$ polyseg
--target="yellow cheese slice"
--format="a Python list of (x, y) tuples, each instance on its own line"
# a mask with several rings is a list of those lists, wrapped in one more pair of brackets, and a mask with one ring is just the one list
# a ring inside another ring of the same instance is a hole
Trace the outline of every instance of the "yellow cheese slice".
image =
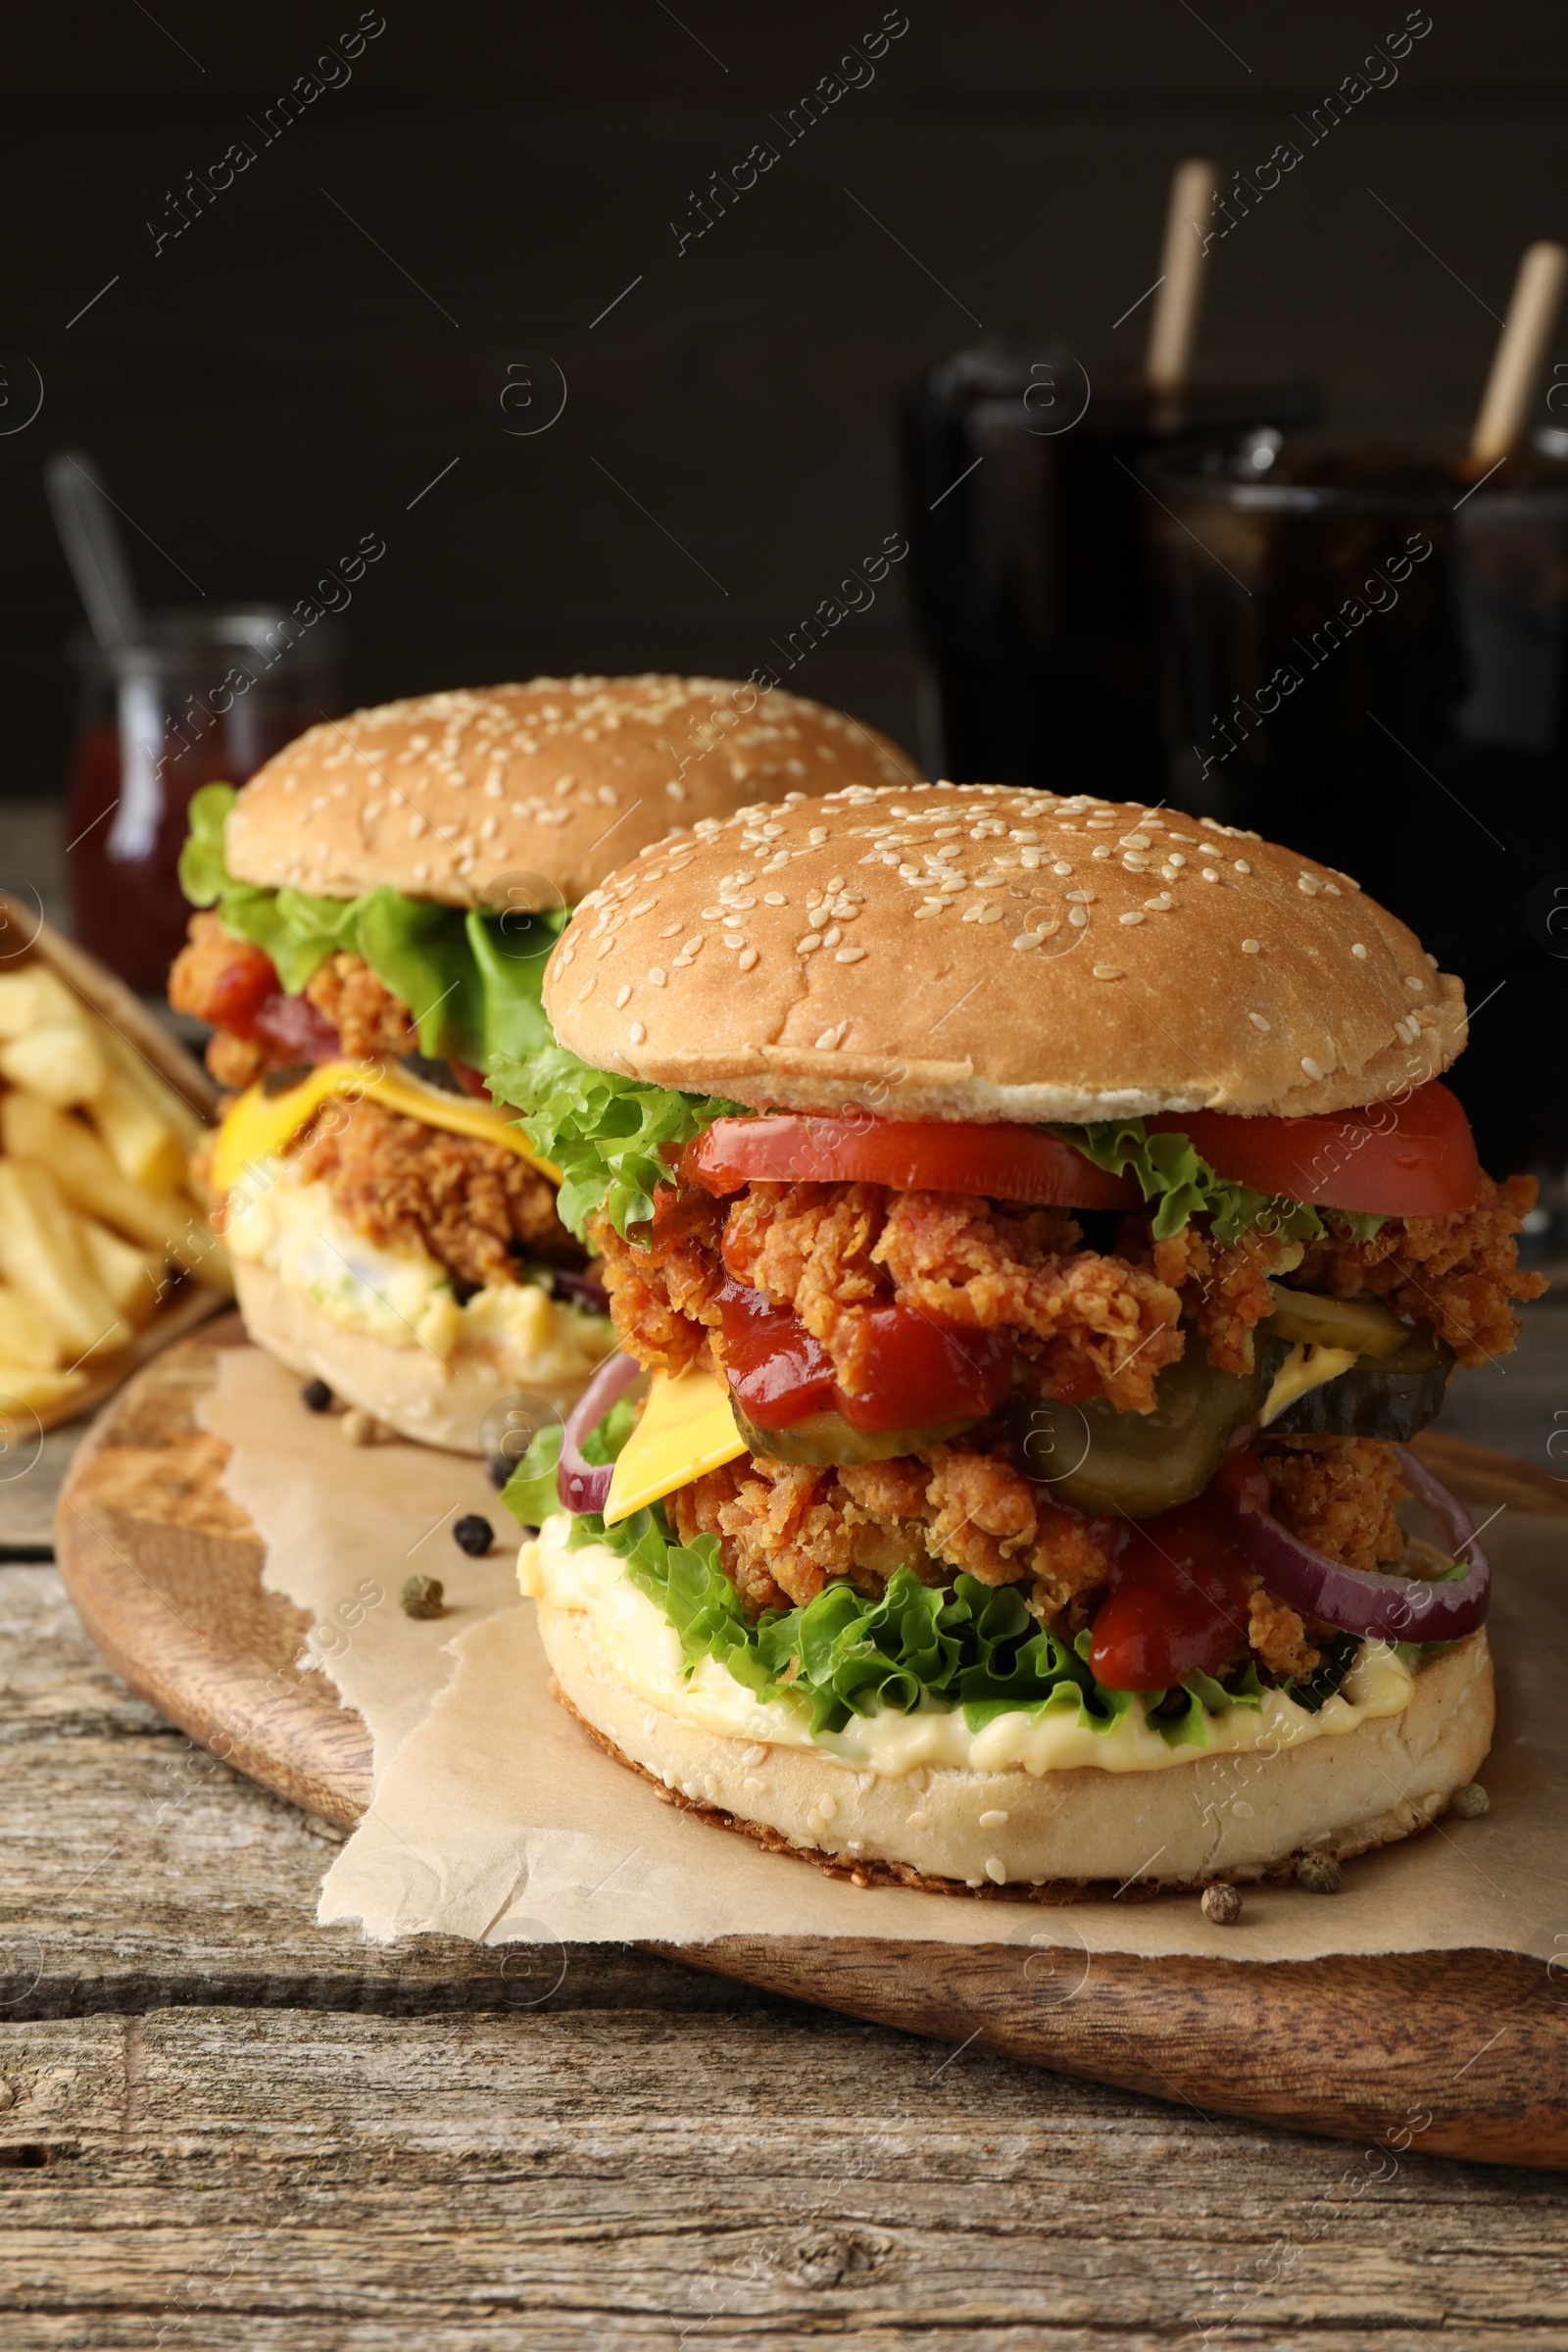
[(1297, 1344), (1274, 1378), (1260, 1416), (1260, 1426), (1267, 1427), (1296, 1399), (1351, 1368), (1358, 1360), (1357, 1350), (1315, 1345)]
[(522, 1132), (506, 1114), (476, 1098), (462, 1098), (413, 1077), (396, 1066), (377, 1061), (341, 1059), (320, 1064), (289, 1089), (270, 1095), (261, 1082), (251, 1087), (233, 1103), (219, 1129), (212, 1159), (212, 1183), (218, 1193), (229, 1192), (245, 1167), (281, 1151), (324, 1102), (351, 1091), (431, 1126), (504, 1145), (559, 1183), (560, 1170), (534, 1152)]
[(714, 1374), (691, 1368), (677, 1378), (656, 1373), (643, 1416), (615, 1462), (604, 1517), (607, 1525), (613, 1524), (748, 1450), (734, 1419), (725, 1383)]

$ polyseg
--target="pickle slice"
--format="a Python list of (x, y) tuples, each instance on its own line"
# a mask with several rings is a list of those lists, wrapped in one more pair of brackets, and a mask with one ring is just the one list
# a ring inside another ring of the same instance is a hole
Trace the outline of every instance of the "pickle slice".
[(1407, 1443), (1438, 1415), (1456, 1358), (1451, 1348), (1426, 1326), (1404, 1327), (1400, 1347), (1380, 1360), (1357, 1365), (1295, 1400), (1271, 1425), (1271, 1433), (1363, 1437), (1390, 1443)]
[(829, 1409), (810, 1414), (786, 1428), (765, 1430), (748, 1420), (731, 1394), (731, 1405), (738, 1430), (750, 1451), (772, 1459), (820, 1467), (857, 1464), (907, 1454), (956, 1436), (977, 1425), (972, 1417), (875, 1433), (857, 1431), (841, 1414)]
[(1155, 1407), (1148, 1414), (1119, 1411), (1102, 1397), (1074, 1406), (1043, 1399), (1029, 1406), (1014, 1444), (1021, 1466), (1054, 1497), (1094, 1516), (1148, 1517), (1199, 1496), (1221, 1464), (1233, 1432), (1258, 1410), (1285, 1352), (1282, 1343), (1258, 1335), (1254, 1371), (1237, 1376), (1214, 1368), (1197, 1333), (1189, 1331), (1186, 1354), (1157, 1375)]

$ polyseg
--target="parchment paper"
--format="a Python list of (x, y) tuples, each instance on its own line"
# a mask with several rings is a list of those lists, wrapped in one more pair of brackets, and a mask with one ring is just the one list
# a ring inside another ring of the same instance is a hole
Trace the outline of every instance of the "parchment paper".
[[(1347, 1866), (1342, 1893), (1325, 1899), (1294, 1885), (1248, 1887), (1240, 1926), (1213, 1927), (1191, 1896), (1049, 1905), (854, 1886), (662, 1803), (643, 1780), (608, 1758), (552, 1698), (532, 1605), (516, 1593), (514, 1533), (480, 1465), (398, 1442), (354, 1450), (332, 1418), (308, 1415), (292, 1379), (258, 1350), (222, 1352), (219, 1382), (199, 1418), (235, 1448), (223, 1482), (268, 1544), (266, 1582), (332, 1628), (362, 1584), (384, 1590), (337, 1655), (313, 1653), (370, 1727), (376, 1751), (373, 1804), (323, 1881), (319, 1924), (359, 1921), (375, 1941), (435, 1931), (494, 1943), (650, 1939), (691, 1944), (732, 1935), (868, 1936), (959, 1943), (1035, 1943), (1136, 1954), (1296, 1960), (1331, 1954), (1483, 1946), (1568, 1960), (1568, 1745), (1561, 1717), (1568, 1681), (1568, 1532), (1559, 1522), (1507, 1512), (1487, 1533), (1496, 1574), (1490, 1629), (1498, 1676), (1499, 1730), (1484, 1775), (1494, 1809), (1476, 1822), (1449, 1818), (1421, 1836)], [(396, 1605), (403, 1577), (421, 1568), (444, 1579), (455, 1610), (436, 1622), (410, 1621)], [(497, 1526), (496, 1554), (467, 1561), (446, 1532), (457, 1512), (479, 1509)]]

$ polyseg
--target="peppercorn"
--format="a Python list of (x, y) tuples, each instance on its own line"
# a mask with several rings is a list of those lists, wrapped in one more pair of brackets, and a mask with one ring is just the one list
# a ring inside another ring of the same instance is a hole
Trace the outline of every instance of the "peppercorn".
[(454, 1540), (463, 1551), (472, 1557), (484, 1557), (493, 1548), (494, 1532), (490, 1522), (482, 1515), (474, 1513), (466, 1515), (455, 1522), (453, 1529)]
[(1308, 1853), (1298, 1858), (1296, 1865), (1296, 1878), (1302, 1887), (1316, 1894), (1335, 1894), (1341, 1890), (1343, 1881), (1340, 1866), (1333, 1856), (1322, 1853)]
[(1241, 1893), (1235, 1886), (1227, 1883), (1213, 1883), (1204, 1887), (1200, 1904), (1204, 1915), (1211, 1923), (1222, 1926), (1232, 1926), (1241, 1918), (1243, 1905)]
[(1452, 1800), (1452, 1809), (1461, 1819), (1472, 1819), (1483, 1817), (1490, 1812), (1490, 1796), (1485, 1787), (1478, 1783), (1471, 1783), (1460, 1788), (1455, 1793)]
[(517, 1464), (504, 1452), (498, 1452), (489, 1456), (486, 1463), (487, 1474), (493, 1486), (499, 1490), (506, 1488), (516, 1468)]
[(333, 1401), (333, 1393), (327, 1383), (319, 1378), (314, 1378), (302, 1386), (300, 1393), (301, 1400), (311, 1413), (320, 1413), (328, 1409)]
[(405, 1580), (400, 1592), (400, 1606), (410, 1618), (424, 1619), (436, 1618), (444, 1614), (444, 1586), (441, 1580), (425, 1575), (415, 1575)]

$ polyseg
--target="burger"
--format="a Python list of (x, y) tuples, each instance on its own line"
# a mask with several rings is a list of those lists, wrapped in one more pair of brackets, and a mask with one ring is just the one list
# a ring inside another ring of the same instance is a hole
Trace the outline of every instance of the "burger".
[(170, 978), (171, 1004), (213, 1026), (207, 1066), (231, 1096), (207, 1170), (250, 1336), (310, 1382), (318, 1405), (333, 1395), (402, 1434), (460, 1450), (507, 1454), (520, 1425), (576, 1396), (612, 1340), (598, 1270), (557, 1210), (558, 1169), (491, 1101), (482, 1071), (497, 1053), (517, 1068), (553, 1041), (539, 995), (547, 956), (574, 905), (602, 910), (606, 876), (661, 844), (661, 871), (683, 868), (714, 826), (746, 801), (910, 774), (897, 747), (841, 712), (754, 684), (655, 676), (553, 679), (407, 700), (312, 727), (235, 791), (214, 784), (194, 796), (180, 878), (198, 912)]
[(1451, 1375), (1516, 1344), (1514, 1302), (1542, 1289), (1514, 1252), (1535, 1184), (1487, 1177), (1444, 1072), (1465, 1044), (1464, 993), (1349, 876), (1212, 820), (1079, 796), (943, 785), (860, 786), (747, 811), (619, 873), (564, 929), (543, 980), (555, 1047), (490, 1072), (534, 1149), (563, 1169), (562, 1212), (596, 1254), (620, 1346), (560, 1431), (537, 1438), (509, 1492), (557, 1692), (603, 1747), (705, 1817), (857, 1880), (989, 1893), (1250, 1878), (1396, 1840), (1437, 1817), (1487, 1756), (1494, 1718), (1486, 1559), (1466, 1512), (1411, 1447)]

